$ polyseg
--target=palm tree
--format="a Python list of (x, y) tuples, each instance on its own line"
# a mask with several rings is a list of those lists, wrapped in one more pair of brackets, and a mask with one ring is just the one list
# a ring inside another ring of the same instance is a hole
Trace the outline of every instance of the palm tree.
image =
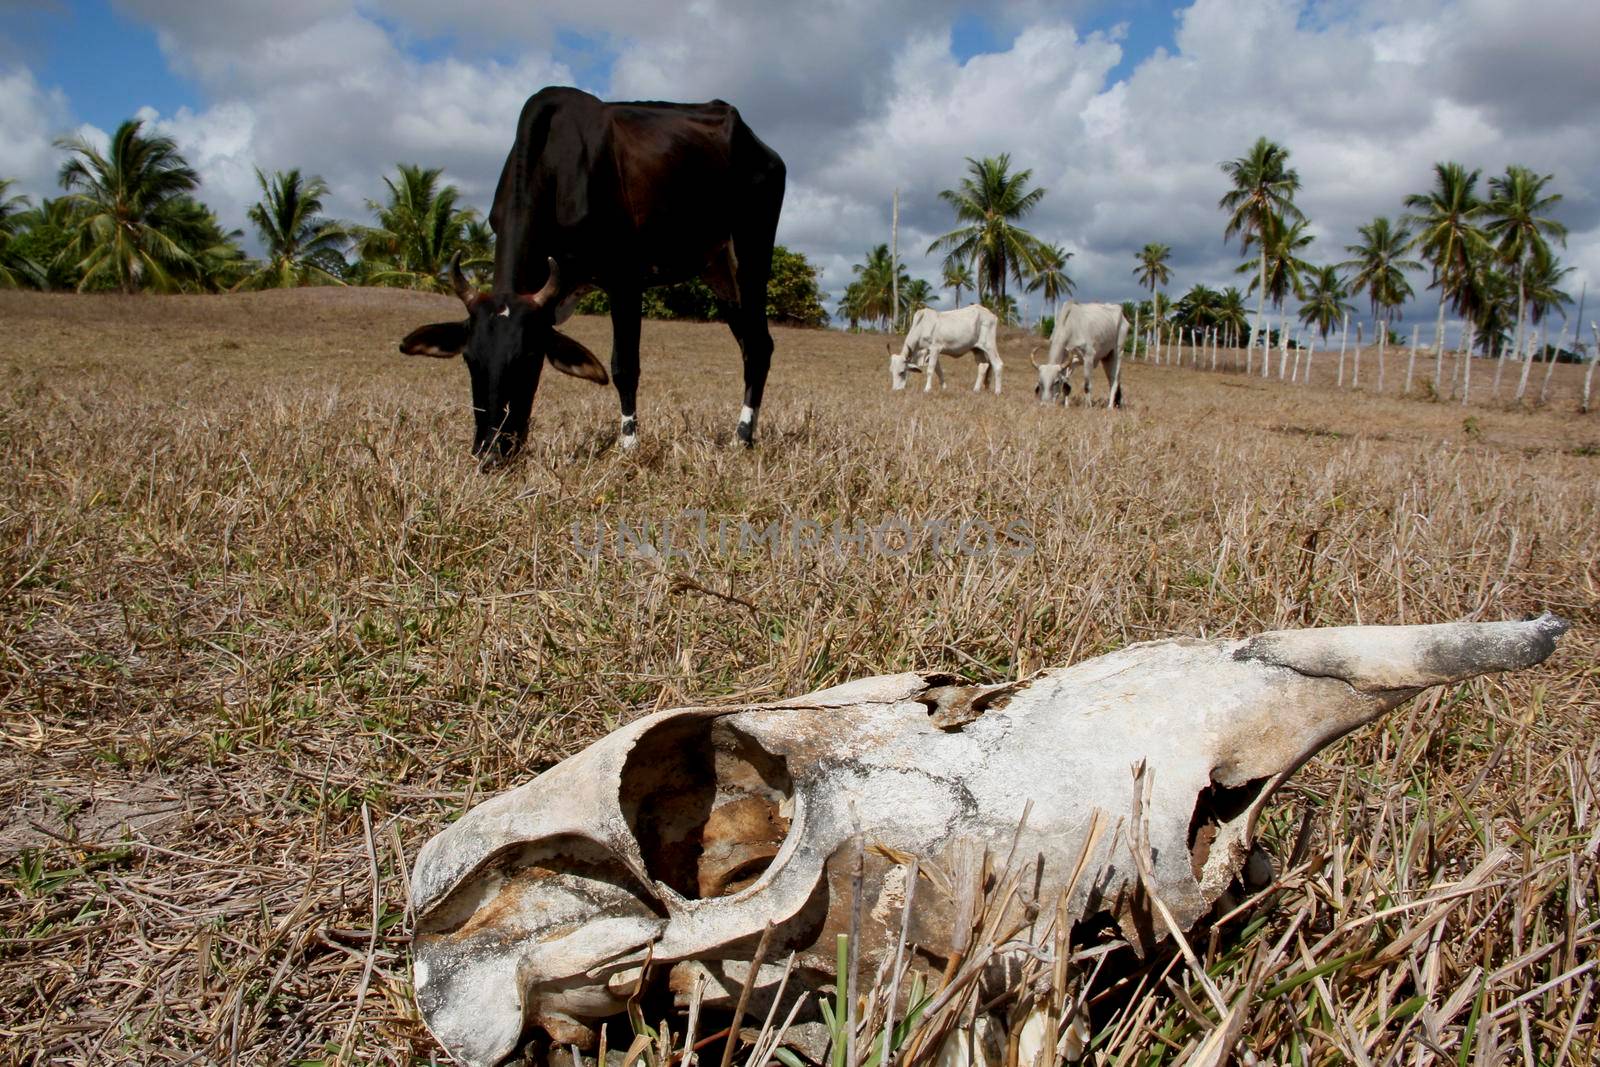
[[(1253, 241), (1261, 246), (1259, 276), (1251, 281), (1248, 291), (1256, 290), (1258, 281), (1262, 283), (1262, 304), (1268, 297), (1280, 314), (1280, 331), (1286, 329), (1285, 302), (1291, 293), (1298, 296), (1303, 292), (1302, 276), (1311, 272), (1312, 266), (1297, 254), (1312, 242), (1313, 236), (1306, 232), (1308, 224), (1303, 217), (1291, 224), (1286, 224), (1282, 216), (1272, 215), (1267, 217), (1263, 229), (1246, 241), (1246, 247)], [(1237, 273), (1250, 274), (1254, 265), (1247, 261), (1237, 267)], [(1263, 363), (1263, 378), (1267, 373), (1269, 361)], [(1264, 351), (1270, 349), (1270, 342), (1265, 342)]]
[(495, 256), (496, 238), (492, 228), (487, 221), (474, 213), (466, 222), (462, 235), (463, 268), (475, 286), (484, 288), (491, 284)]
[(1531, 324), (1538, 326), (1553, 309), (1565, 317), (1565, 306), (1572, 304), (1571, 294), (1559, 288), (1566, 276), (1572, 273), (1572, 268), (1562, 266), (1550, 250), (1546, 247), (1531, 256), (1522, 279), (1521, 294), (1528, 302), (1528, 319)]
[[(1170, 246), (1152, 242), (1145, 245), (1137, 256), (1138, 265), (1133, 272), (1141, 284), (1150, 290), (1152, 306), (1155, 306), (1157, 287), (1168, 283), (1172, 275), (1167, 264), (1171, 253)], [(1155, 338), (1159, 320), (1151, 319), (1148, 324), (1150, 337)]]
[(961, 307), (960, 299), (962, 290), (974, 290), (974, 280), (970, 265), (958, 259), (948, 257), (943, 266), (942, 282), (943, 286), (954, 290), (955, 297), (954, 306)]
[(1044, 188), (1027, 189), (1033, 175), (1030, 168), (1011, 174), (1009, 153), (980, 160), (966, 159), (971, 176), (963, 178), (959, 188), (941, 191), (939, 197), (955, 209), (958, 220), (967, 224), (935, 239), (927, 251), (944, 250), (957, 260), (970, 261), (976, 266), (981, 294), (1005, 297), (1007, 276), (1021, 283), (1037, 270), (1038, 239), (1016, 224), (1036, 206), (1045, 194)]
[(76, 209), (67, 197), (41, 198), (40, 204), (15, 216), (16, 235), (10, 243), (11, 253), (37, 267), (39, 287), (52, 290), (75, 289), (80, 279), (76, 269), (77, 258), (70, 253), (77, 225)]
[(368, 206), (377, 216), (378, 226), (362, 231), (357, 244), (361, 255), (372, 269), (367, 279), (375, 283), (441, 292), (453, 292), (452, 284), (443, 277), (451, 257), (462, 247), (467, 223), (475, 216), (470, 210), (458, 207), (459, 191), (453, 184), (440, 185), (441, 168), (425, 169), (417, 165), (399, 164), (397, 180), (384, 179), (390, 193), (387, 205), (369, 199)]
[(13, 183), (13, 179), (0, 179), (0, 288), (36, 287), (43, 283), (43, 271), (39, 265), (25, 255), (15, 239), (30, 210), (30, 199), (24, 195), (6, 196)]
[(1243, 293), (1235, 287), (1229, 286), (1224, 289), (1219, 296), (1216, 311), (1217, 325), (1224, 333), (1231, 334), (1236, 344), (1238, 339), (1243, 338), (1248, 328), (1248, 314)]
[(1055, 315), (1058, 302), (1061, 296), (1071, 296), (1075, 289), (1075, 284), (1065, 270), (1066, 262), (1074, 253), (1066, 251), (1060, 245), (1042, 244), (1038, 247), (1037, 264), (1027, 287), (1028, 292), (1040, 291), (1043, 298), (1049, 303), (1051, 317)]
[[(1218, 201), (1219, 208), (1230, 213), (1224, 233), (1225, 240), (1239, 236), (1242, 250), (1247, 250), (1252, 240), (1259, 240), (1273, 221), (1304, 221), (1304, 216), (1292, 202), (1300, 184), (1297, 172), (1287, 166), (1289, 150), (1261, 136), (1245, 155), (1218, 165), (1233, 183), (1233, 188)], [(1269, 288), (1267, 278), (1267, 242), (1260, 241), (1258, 286), (1260, 291), (1256, 316), (1257, 326), (1265, 340), (1267, 335), (1264, 329), (1265, 301)]]
[(303, 178), (298, 168), (275, 173), (271, 180), (258, 168), (255, 173), (264, 197), (248, 209), (247, 216), (254, 225), (267, 252), (267, 260), (238, 283), (237, 289), (287, 288), (310, 285), (343, 285), (343, 281), (318, 264), (318, 259), (337, 253), (348, 237), (340, 224), (320, 217), (329, 186), (319, 177)]
[(1476, 266), (1470, 283), (1465, 292), (1465, 314), (1472, 324), (1475, 339), (1486, 355), (1492, 355), (1505, 349), (1511, 338), (1511, 332), (1518, 319), (1516, 287), (1494, 260), (1486, 260)]
[(995, 313), (1000, 325), (1013, 326), (1020, 325), (1020, 310), (1015, 296), (1010, 294), (985, 295), (980, 303)]
[(1136, 256), (1138, 264), (1133, 272), (1137, 277), (1140, 284), (1150, 290), (1153, 300), (1158, 286), (1163, 286), (1171, 281), (1171, 273), (1168, 263), (1171, 253), (1171, 248), (1164, 244), (1151, 242), (1145, 245)]
[(1517, 284), (1517, 321), (1515, 350), (1521, 352), (1525, 311), (1528, 298), (1525, 275), (1534, 259), (1542, 256), (1548, 260), (1551, 252), (1546, 237), (1555, 237), (1564, 247), (1566, 227), (1549, 217), (1548, 212), (1563, 199), (1560, 194), (1545, 195), (1543, 189), (1553, 176), (1536, 174), (1526, 166), (1510, 165), (1504, 176), (1490, 179), (1489, 185), (1491, 196), (1483, 212), (1487, 219), (1484, 230), (1502, 260), (1510, 267)]
[(244, 234), (238, 229), (224, 230), (216, 216), (208, 207), (189, 196), (179, 196), (172, 201), (167, 213), (171, 221), (171, 234), (188, 251), (192, 262), (190, 269), (179, 277), (179, 288), (185, 291), (219, 291), (233, 287), (246, 273), (249, 263), (238, 243)]
[(1298, 316), (1302, 323), (1317, 330), (1320, 338), (1326, 341), (1329, 333), (1353, 308), (1347, 301), (1348, 293), (1339, 276), (1337, 267), (1333, 265), (1312, 268), (1310, 274), (1311, 280), (1306, 289), (1304, 300)]
[(894, 263), (887, 244), (880, 244), (870, 250), (865, 262), (853, 265), (852, 269), (857, 278), (847, 290), (847, 299), (854, 314), (847, 315), (853, 319), (865, 319), (876, 323), (883, 328), (892, 328), (897, 324), (891, 323), (896, 282), (902, 292), (911, 282), (903, 264)]
[[(1563, 267), (1549, 250), (1535, 252), (1527, 266), (1523, 293), (1529, 304), (1529, 321), (1536, 326), (1554, 309), (1566, 318), (1565, 306), (1572, 302), (1571, 294), (1560, 288), (1563, 278), (1571, 272), (1571, 268)], [(1559, 352), (1553, 353), (1541, 342), (1541, 355), (1548, 361), (1539, 398), (1542, 404), (1547, 396), (1553, 363)], [(1523, 394), (1529, 366), (1525, 363), (1517, 395), (1519, 400)]]
[(70, 252), (81, 275), (79, 289), (113, 284), (127, 294), (145, 288), (172, 290), (198, 269), (198, 262), (176, 233), (182, 226), (180, 199), (199, 186), (198, 176), (178, 152), (171, 138), (142, 135), (140, 120), (126, 120), (117, 128), (104, 155), (80, 136), (55, 142), (71, 154), (58, 175), (77, 220)]
[(842, 295), (836, 310), (839, 317), (848, 321), (850, 332), (859, 330), (860, 321), (866, 317), (864, 306), (863, 289), (859, 281), (848, 284)]
[(938, 297), (931, 283), (921, 277), (902, 282), (899, 292), (900, 320), (895, 327), (902, 332), (908, 328), (910, 320), (918, 309), (930, 306)]
[(1391, 319), (1401, 318), (1400, 308), (1414, 293), (1405, 276), (1405, 271), (1422, 269), (1422, 263), (1405, 257), (1412, 240), (1411, 231), (1403, 225), (1393, 226), (1387, 217), (1379, 216), (1366, 226), (1359, 227), (1362, 243), (1345, 247), (1355, 257), (1339, 265), (1341, 269), (1356, 271), (1349, 283), (1349, 296), (1365, 293), (1369, 296), (1374, 316), (1379, 322), (1380, 336), (1387, 337)]
[(1221, 294), (1202, 284), (1195, 284), (1173, 306), (1173, 321), (1187, 330), (1201, 332), (1217, 325)]
[(1432, 286), (1440, 289), (1440, 297), (1435, 336), (1442, 339), (1446, 304), (1451, 303), (1459, 309), (1465, 306), (1475, 266), (1490, 250), (1488, 240), (1476, 222), (1484, 215), (1485, 207), (1475, 193), (1480, 170), (1469, 171), (1458, 162), (1434, 164), (1435, 184), (1431, 192), (1407, 195), (1405, 204), (1412, 212), (1407, 219), (1421, 228), (1413, 245), (1431, 263), (1433, 278)]

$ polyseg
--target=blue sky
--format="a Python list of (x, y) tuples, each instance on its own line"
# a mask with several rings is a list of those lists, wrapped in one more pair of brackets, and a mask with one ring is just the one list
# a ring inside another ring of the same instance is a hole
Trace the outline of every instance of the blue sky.
[(134, 100), (168, 114), (182, 106), (197, 107), (205, 102), (200, 90), (171, 71), (159, 48), (156, 31), (148, 24), (122, 14), (108, 0), (76, 0), (71, 4), (26, 5), (34, 10), (22, 10), (10, 5), (0, 7), (0, 35), (11, 44), (0, 58), (27, 60), (42, 83), (63, 88), (70, 94), (74, 119), (108, 130), (131, 115), (130, 105)]
[[(691, 6), (612, 0), (207, 0), (82, 0), (41, 4), (0, 0), (0, 172), (31, 197), (55, 195), (56, 137), (82, 132), (95, 138), (134, 114), (176, 140), (203, 177), (202, 195), (228, 225), (247, 229), (243, 213), (257, 193), (253, 171), (298, 166), (329, 180), (331, 212), (359, 221), (398, 161), (443, 167), (470, 203), (487, 207), (522, 99), (544, 84), (569, 83), (612, 97), (731, 100), (789, 163), (790, 182), (779, 238), (822, 267), (824, 286), (837, 293), (873, 243), (887, 241), (892, 190), (901, 190), (901, 252), (913, 273), (938, 281), (938, 262), (925, 248), (953, 223), (937, 192), (960, 182), (967, 157), (1007, 152), (1048, 190), (1029, 228), (1072, 253), (1068, 268), (1085, 300), (1135, 297), (1133, 254), (1149, 240), (1173, 246), (1173, 287), (1234, 284), (1240, 249), (1221, 240), (1219, 164), (1264, 134), (1287, 146), (1303, 180), (1299, 204), (1313, 220), (1313, 261), (1334, 263), (1375, 214), (1400, 215), (1404, 194), (1427, 187), (1433, 161), (1455, 158), (1492, 176), (1514, 161), (1552, 175), (1571, 234), (1565, 253), (1572, 289), (1600, 276), (1600, 70), (1600, 4), (1587, 0), (1412, 0), (1403, 6), (1371, 0), (1019, 1), (998, 7), (955, 0), (817, 0), (802, 6), (771, 0), (702, 0)], [(1432, 323), (1433, 296), (1419, 275), (1409, 321)]]

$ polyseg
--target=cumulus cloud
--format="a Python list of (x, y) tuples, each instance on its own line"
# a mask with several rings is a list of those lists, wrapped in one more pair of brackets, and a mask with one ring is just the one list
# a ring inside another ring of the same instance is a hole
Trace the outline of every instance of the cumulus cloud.
[(60, 152), (53, 145), (54, 138), (72, 132), (69, 102), (65, 93), (58, 88), (41, 88), (28, 68), (20, 66), (0, 67), (0, 176), (17, 181), (13, 196), (20, 190), (35, 195), (51, 195), (61, 162)]
[[(471, 201), (487, 208), (523, 99), (542, 84), (576, 84), (609, 98), (730, 99), (789, 165), (790, 184), (779, 237), (823, 267), (825, 287), (839, 293), (870, 246), (888, 240), (891, 193), (901, 190), (901, 251), (912, 273), (938, 281), (938, 259), (924, 250), (955, 222), (937, 194), (963, 178), (966, 157), (1006, 153), (1049, 191), (1028, 227), (1075, 253), (1068, 266), (1087, 300), (1135, 297), (1133, 253), (1149, 240), (1173, 246), (1173, 287), (1235, 284), (1240, 249), (1222, 243), (1220, 161), (1241, 154), (1262, 134), (1287, 146), (1303, 183), (1299, 202), (1313, 222), (1312, 260), (1335, 263), (1373, 215), (1400, 215), (1403, 195), (1428, 187), (1434, 160), (1455, 159), (1494, 175), (1514, 161), (1554, 175), (1572, 237), (1567, 252), (1576, 285), (1600, 274), (1600, 147), (1591, 101), (1600, 95), (1600, 68), (1585, 52), (1600, 35), (1600, 6), (1589, 0), (1538, 0), (1511, 8), (1495, 0), (1425, 0), (1401, 6), (1370, 0), (1198, 0), (1177, 12), (1172, 45), (1126, 63), (1127, 34), (1086, 30), (1094, 3), (1008, 5), (988, 26), (1001, 51), (965, 57), (952, 29), (975, 10), (961, 0), (790, 4), (720, 0), (654, 6), (605, 0), (468, 0), (445, 6), (426, 0), (215, 0), (118, 0), (120, 9), (154, 27), (169, 65), (201, 90), (202, 105), (149, 119), (177, 139), (205, 178), (205, 195), (232, 226), (257, 194), (252, 170), (299, 167), (331, 182), (333, 211), (357, 219), (399, 160), (443, 167)], [(47, 183), (57, 163), (48, 141), (73, 121), (61, 87), (41, 87), (24, 67), (0, 68), (0, 138), (8, 171)], [(1419, 314), (1434, 301), (1419, 277)]]

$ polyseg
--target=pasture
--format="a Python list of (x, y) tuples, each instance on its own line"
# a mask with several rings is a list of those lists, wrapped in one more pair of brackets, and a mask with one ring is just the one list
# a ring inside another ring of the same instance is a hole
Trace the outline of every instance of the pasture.
[[(1268, 1062), (1594, 1062), (1600, 787), (1600, 417), (1576, 415), (1579, 368), (1557, 367), (1552, 405), (1535, 411), (1488, 403), (1488, 363), (1475, 367), (1471, 407), (1331, 389), (1335, 358), (1320, 352), (1312, 387), (1128, 361), (1123, 413), (1035, 406), (1027, 339), (1003, 332), (1004, 396), (973, 396), (971, 358), (947, 360), (945, 392), (890, 394), (883, 336), (780, 329), (756, 451), (731, 445), (741, 395), (738, 353), (725, 326), (647, 322), (643, 329), (639, 451), (619, 453), (615, 391), (546, 372), (524, 456), (506, 471), (484, 476), (471, 458), (467, 376), (459, 362), (400, 357), (395, 342), (416, 324), (459, 315), (458, 301), (391, 290), (299, 290), (232, 296), (126, 298), (0, 293), (0, 762), (0, 1061), (23, 1063), (426, 1063), (438, 1052), (416, 1019), (408, 982), (407, 874), (420, 844), (473, 802), (526, 779), (632, 717), (670, 705), (786, 697), (865, 675), (936, 666), (985, 683), (1170, 634), (1239, 636), (1274, 627), (1514, 617), (1550, 608), (1574, 626), (1546, 666), (1430, 693), (1312, 761), (1281, 794), (1265, 831), (1281, 884), (1196, 946), (1239, 1016), (1244, 1046)], [(1101, 1038), (1118, 1063), (1175, 1060), (1209, 1033), (1216, 1016), (1181, 959), (1136, 977)], [(609, 323), (577, 318), (568, 329), (605, 358)]]

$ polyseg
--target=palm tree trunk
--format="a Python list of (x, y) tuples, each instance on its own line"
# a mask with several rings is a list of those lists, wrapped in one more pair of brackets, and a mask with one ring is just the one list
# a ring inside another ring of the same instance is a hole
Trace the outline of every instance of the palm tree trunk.
[(1156, 344), (1155, 331), (1158, 320), (1158, 308), (1155, 302), (1155, 287), (1153, 279), (1149, 286), (1151, 295), (1152, 311), (1152, 317), (1150, 321), (1148, 331), (1150, 335), (1147, 341), (1147, 359), (1153, 362), (1160, 362), (1157, 358), (1159, 354)]
[(1378, 380), (1377, 391), (1380, 395), (1384, 392), (1386, 363), (1386, 346), (1389, 333), (1389, 322), (1387, 316), (1382, 321), (1378, 352)]
[(1441, 347), (1444, 328), (1444, 321), (1446, 289), (1442, 274), (1440, 286), (1441, 290), (1440, 302), (1436, 322), (1436, 337), (1440, 339)]
[(1347, 311), (1343, 317), (1343, 326), (1341, 336), (1341, 345), (1338, 365), (1337, 380), (1337, 387), (1342, 389), (1344, 385), (1345, 362), (1348, 337), (1349, 315)]
[[(1518, 316), (1515, 334), (1514, 351), (1521, 353), (1523, 349), (1526, 302), (1525, 295), (1525, 282), (1523, 264), (1519, 262), (1518, 267)], [(1519, 399), (1522, 394), (1518, 392)]]
[(1563, 329), (1554, 352), (1546, 352), (1547, 359), (1545, 373), (1541, 385), (1539, 404), (1546, 404), (1554, 366), (1566, 344), (1568, 325), (1564, 324)]
[(1289, 337), (1287, 331), (1287, 313), (1286, 304), (1280, 305), (1280, 346), (1279, 381), (1284, 380), (1286, 375), (1289, 347)]
[(1474, 341), (1474, 329), (1469, 322), (1468, 331), (1462, 349), (1463, 364), (1461, 378), (1461, 404), (1466, 407), (1470, 391), (1470, 374)]
[(1353, 356), (1353, 368), (1352, 389), (1359, 389), (1359, 375), (1361, 360), (1361, 355), (1364, 341), (1363, 334), (1363, 324), (1358, 321), (1357, 326), (1357, 342)]
[[(1596, 351), (1591, 355), (1585, 374), (1581, 406), (1582, 413), (1587, 413), (1590, 408), (1591, 385), (1596, 362), (1600, 360), (1600, 326), (1591, 320), (1591, 330), (1595, 340)], [(1579, 330), (1581, 335), (1581, 323)]]
[[(1434, 340), (1434, 391), (1442, 401), (1445, 396), (1445, 334), (1441, 333)], [(1462, 330), (1466, 330), (1466, 326), (1462, 326)], [(1454, 387), (1453, 381), (1450, 387)]]
[(1533, 358), (1533, 345), (1535, 338), (1531, 335), (1533, 331), (1529, 331), (1528, 344), (1528, 349), (1523, 355), (1523, 363), (1515, 396), (1518, 401), (1522, 400), (1525, 394)]
[(1410, 395), (1416, 358), (1419, 327), (1414, 324), (1404, 388), (1402, 395)]
[[(1262, 335), (1262, 346), (1264, 365), (1270, 363), (1270, 343), (1265, 326), (1266, 270), (1266, 263), (1267, 259), (1263, 233), (1257, 236), (1263, 238), (1259, 261), (1259, 287), (1257, 321), (1257, 325)], [(1256, 339), (1252, 336), (1252, 345)]]

